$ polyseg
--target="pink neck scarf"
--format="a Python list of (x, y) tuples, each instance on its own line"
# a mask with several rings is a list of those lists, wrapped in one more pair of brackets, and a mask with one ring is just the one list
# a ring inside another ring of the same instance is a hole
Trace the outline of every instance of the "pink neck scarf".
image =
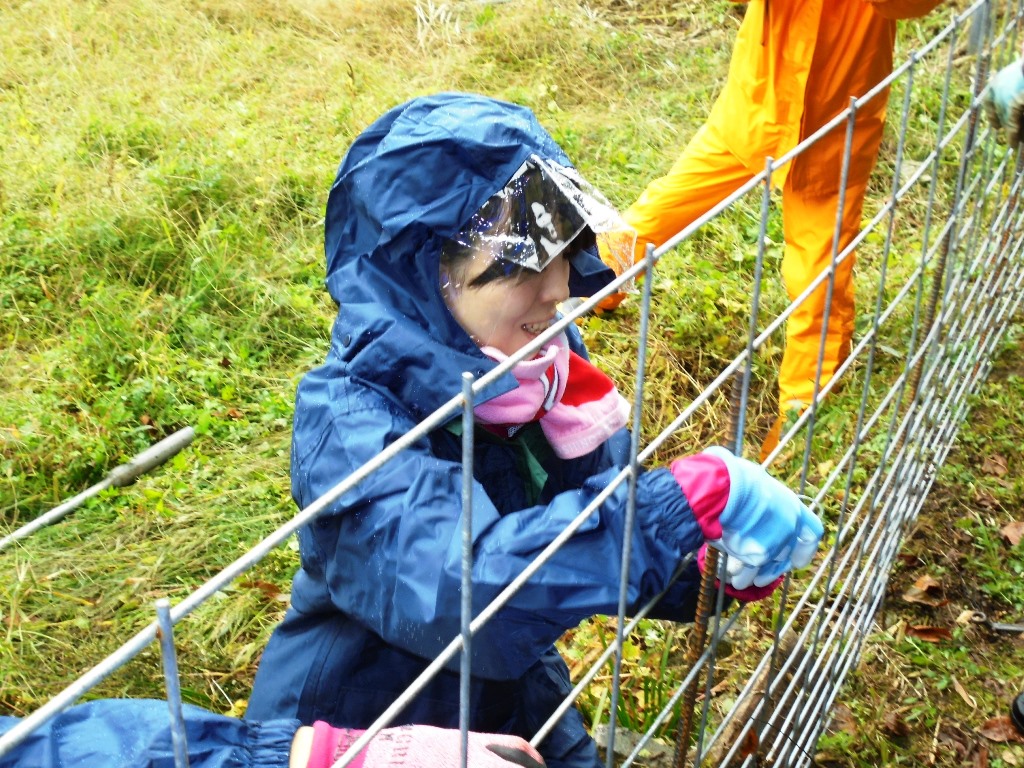
[[(519, 363), (512, 371), (519, 383), (519, 387), (475, 407), (474, 414), (490, 431), (511, 438), (526, 423), (538, 420), (544, 434), (557, 456), (564, 459), (576, 458), (591, 452), (627, 423), (630, 405), (618, 392), (610, 378), (586, 360), (570, 350), (564, 333), (544, 347), (537, 357)], [(484, 354), (500, 363), (508, 357), (494, 347), (482, 347)]]

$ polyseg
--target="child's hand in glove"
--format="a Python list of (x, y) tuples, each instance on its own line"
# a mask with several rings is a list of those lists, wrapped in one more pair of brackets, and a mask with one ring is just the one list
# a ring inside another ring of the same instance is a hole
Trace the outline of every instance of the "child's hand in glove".
[[(726, 594), (744, 603), (758, 601), (770, 596), (782, 582), (785, 577), (780, 575), (773, 581), (763, 586), (748, 586), (742, 589), (734, 588), (727, 574), (725, 589)], [(706, 555), (708, 544), (706, 543), (699, 548), (697, 556), (697, 562), (701, 575), (706, 571)], [(734, 571), (744, 567), (741, 562), (733, 558), (727, 558), (726, 568), (729, 575)], [(715, 589), (719, 586), (719, 580), (715, 580)]]
[[(672, 463), (671, 470), (688, 501), (709, 545), (728, 555), (727, 584), (735, 596), (745, 600), (743, 592), (752, 588), (773, 587), (788, 570), (808, 566), (825, 531), (820, 521), (791, 490), (770, 475), (758, 464), (736, 457), (724, 448), (712, 447), (698, 455), (679, 459)], [(758, 599), (766, 594), (758, 594), (745, 599)]]
[[(355, 768), (456, 768), (461, 765), (461, 735), (459, 730), (422, 725), (409, 725), (381, 730), (349, 764)], [(468, 732), (467, 764), (473, 768), (544, 768), (543, 758), (526, 741), (517, 736)], [(322, 721), (317, 721), (313, 727), (313, 741), (307, 768), (330, 768), (365, 731), (335, 728)]]

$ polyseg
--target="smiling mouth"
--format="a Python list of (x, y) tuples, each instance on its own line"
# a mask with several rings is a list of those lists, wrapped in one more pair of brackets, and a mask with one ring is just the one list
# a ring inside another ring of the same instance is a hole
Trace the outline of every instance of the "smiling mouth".
[(544, 322), (524, 324), (521, 326), (523, 330), (532, 335), (538, 335), (542, 333), (551, 326), (555, 319), (552, 318)]

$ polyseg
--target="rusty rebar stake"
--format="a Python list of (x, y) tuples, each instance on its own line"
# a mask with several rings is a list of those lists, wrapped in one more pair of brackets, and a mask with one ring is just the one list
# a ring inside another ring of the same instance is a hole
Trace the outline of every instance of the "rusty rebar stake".
[[(718, 591), (717, 580), (719, 553), (715, 548), (707, 547), (694, 621), (694, 630), (689, 641), (685, 663), (687, 669), (693, 668), (704, 651), (707, 641), (707, 626)], [(693, 720), (699, 677), (698, 674), (684, 692), (680, 705), (680, 720), (673, 759), (673, 768), (682, 768), (689, 748), (689, 742), (693, 729)], [(736, 451), (741, 411), (743, 380), (742, 372), (737, 372), (734, 378), (730, 399), (730, 416), (728, 429), (729, 445)]]

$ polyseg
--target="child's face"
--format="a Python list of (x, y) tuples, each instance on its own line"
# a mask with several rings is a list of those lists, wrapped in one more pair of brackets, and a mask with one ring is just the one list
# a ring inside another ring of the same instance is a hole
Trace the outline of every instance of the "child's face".
[(569, 297), (569, 255), (560, 255), (539, 273), (526, 269), (518, 270), (508, 277), (479, 281), (486, 271), (495, 267), (493, 261), (486, 258), (471, 258), (460, 276), (457, 285), (446, 291), (446, 301), (456, 320), (481, 347), (490, 346), (509, 356), (548, 328), (556, 319), (557, 305)]

